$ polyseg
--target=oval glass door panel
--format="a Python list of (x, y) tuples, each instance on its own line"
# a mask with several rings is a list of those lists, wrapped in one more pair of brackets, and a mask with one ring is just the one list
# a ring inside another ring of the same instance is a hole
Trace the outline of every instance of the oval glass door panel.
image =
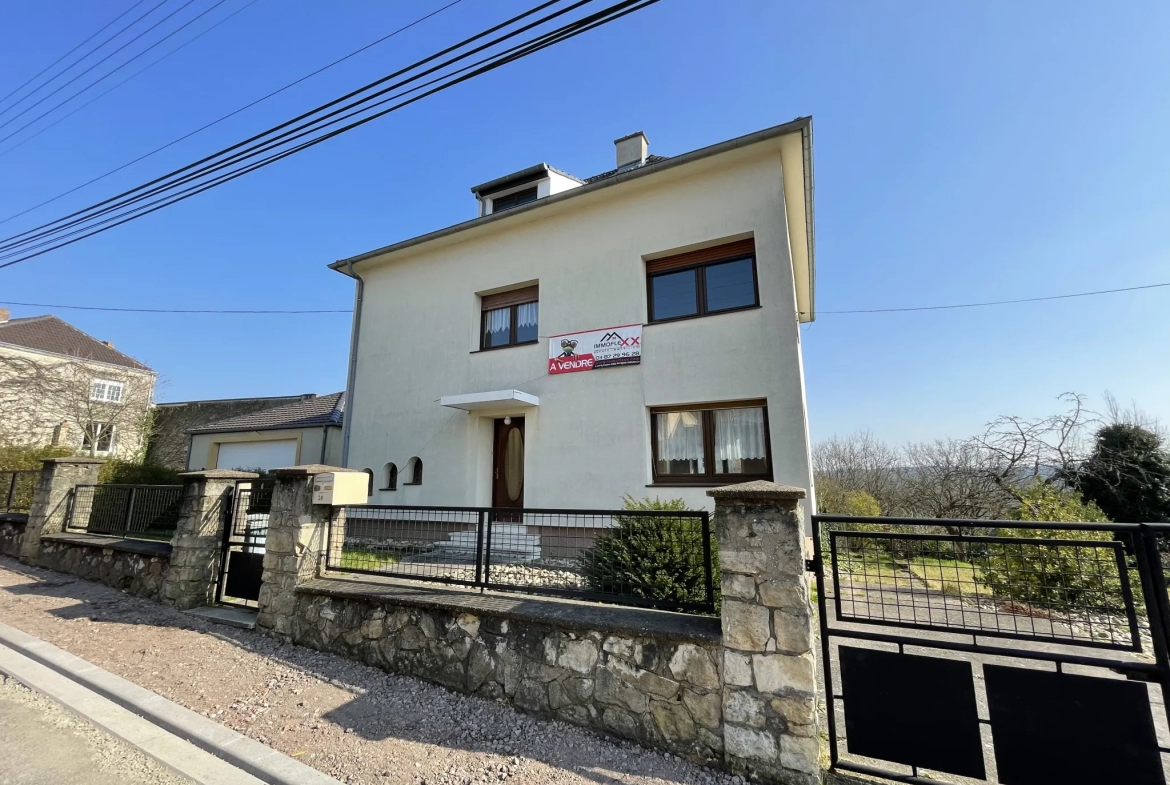
[(505, 486), (509, 500), (514, 501), (518, 500), (523, 489), (524, 471), (524, 446), (522, 432), (514, 427), (507, 436), (504, 458)]

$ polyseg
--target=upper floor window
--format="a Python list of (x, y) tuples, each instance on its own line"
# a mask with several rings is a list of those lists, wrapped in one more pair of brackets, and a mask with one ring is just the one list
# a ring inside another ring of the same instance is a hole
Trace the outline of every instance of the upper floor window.
[(749, 239), (663, 258), (646, 262), (650, 323), (695, 317), (759, 306), (756, 275), (754, 240)]
[(484, 350), (533, 343), (538, 341), (538, 285), (482, 297), (481, 338), (480, 348)]
[(123, 400), (124, 386), (124, 382), (97, 379), (92, 383), (90, 400), (97, 401), (115, 403), (119, 403)]
[(656, 482), (722, 483), (742, 479), (772, 479), (772, 468), (766, 406), (761, 402), (738, 402), (722, 404), (665, 407), (652, 410), (653, 475)]
[(494, 213), (513, 208), (537, 200), (538, 187), (534, 186), (503, 196), (492, 198), (492, 212)]

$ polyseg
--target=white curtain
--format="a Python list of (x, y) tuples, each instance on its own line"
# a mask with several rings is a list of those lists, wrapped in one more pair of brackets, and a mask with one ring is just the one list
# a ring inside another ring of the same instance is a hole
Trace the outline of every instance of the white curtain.
[(715, 457), (717, 473), (744, 473), (743, 461), (752, 459), (761, 460), (766, 459), (766, 448), (763, 410), (759, 408), (747, 408), (743, 409), (720, 409), (714, 411), (715, 427)]
[(698, 473), (705, 471), (703, 457), (703, 433), (701, 412), (664, 412), (656, 416), (656, 433), (658, 452), (658, 459), (661, 465), (659, 471), (664, 472), (668, 470), (670, 461), (693, 461)]
[(509, 333), (510, 327), (510, 308), (502, 308), (489, 311), (487, 315), (485, 332), (489, 336)]
[(538, 306), (537, 302), (521, 304), (517, 306), (517, 322), (518, 328), (533, 327), (537, 326)]

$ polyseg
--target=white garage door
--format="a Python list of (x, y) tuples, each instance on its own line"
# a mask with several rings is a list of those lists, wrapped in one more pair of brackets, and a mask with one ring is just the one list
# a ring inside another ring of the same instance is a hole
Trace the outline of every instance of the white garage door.
[(238, 443), (220, 443), (216, 468), (225, 469), (263, 470), (293, 466), (296, 465), (296, 440), (269, 441)]

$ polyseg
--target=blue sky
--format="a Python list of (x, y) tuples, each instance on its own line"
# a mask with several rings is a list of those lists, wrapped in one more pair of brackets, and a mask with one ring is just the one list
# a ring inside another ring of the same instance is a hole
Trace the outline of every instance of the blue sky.
[[(838, 2), (664, 0), (647, 11), (470, 82), (241, 180), (106, 234), (0, 272), (0, 300), (160, 308), (349, 308), (353, 295), (349, 280), (324, 268), (328, 262), (469, 218), (476, 208), (468, 187), (543, 160), (582, 177), (611, 167), (614, 138), (642, 128), (656, 154), (676, 154), (808, 114), (814, 116), (819, 319), (802, 331), (813, 439), (865, 428), (893, 441), (969, 434), (998, 414), (1047, 414), (1061, 392), (1111, 393), (1170, 420), (1170, 288), (1050, 302), (939, 312), (849, 315), (829, 311), (1014, 299), (1170, 281), (1170, 167), (1165, 130), (1170, 123), (1170, 6), (1164, 3)], [(226, 113), (444, 4), (259, 0), (227, 23), (9, 155), (0, 143), (0, 219), (81, 183)], [(344, 387), (349, 316), (156, 316), (60, 311), (58, 315), (152, 365), (165, 381), (160, 400), (329, 392)], [(527, 7), (512, 0), (464, 0), (459, 5), (325, 74), (70, 197), (0, 227), (5, 236), (117, 193), (323, 102)], [(130, 4), (8, 0), (0, 33), (0, 95), (7, 92)], [(171, 41), (175, 45), (247, 1), (229, 0)], [(177, 21), (212, 4), (198, 0)], [(41, 312), (13, 307), (15, 317)]]

